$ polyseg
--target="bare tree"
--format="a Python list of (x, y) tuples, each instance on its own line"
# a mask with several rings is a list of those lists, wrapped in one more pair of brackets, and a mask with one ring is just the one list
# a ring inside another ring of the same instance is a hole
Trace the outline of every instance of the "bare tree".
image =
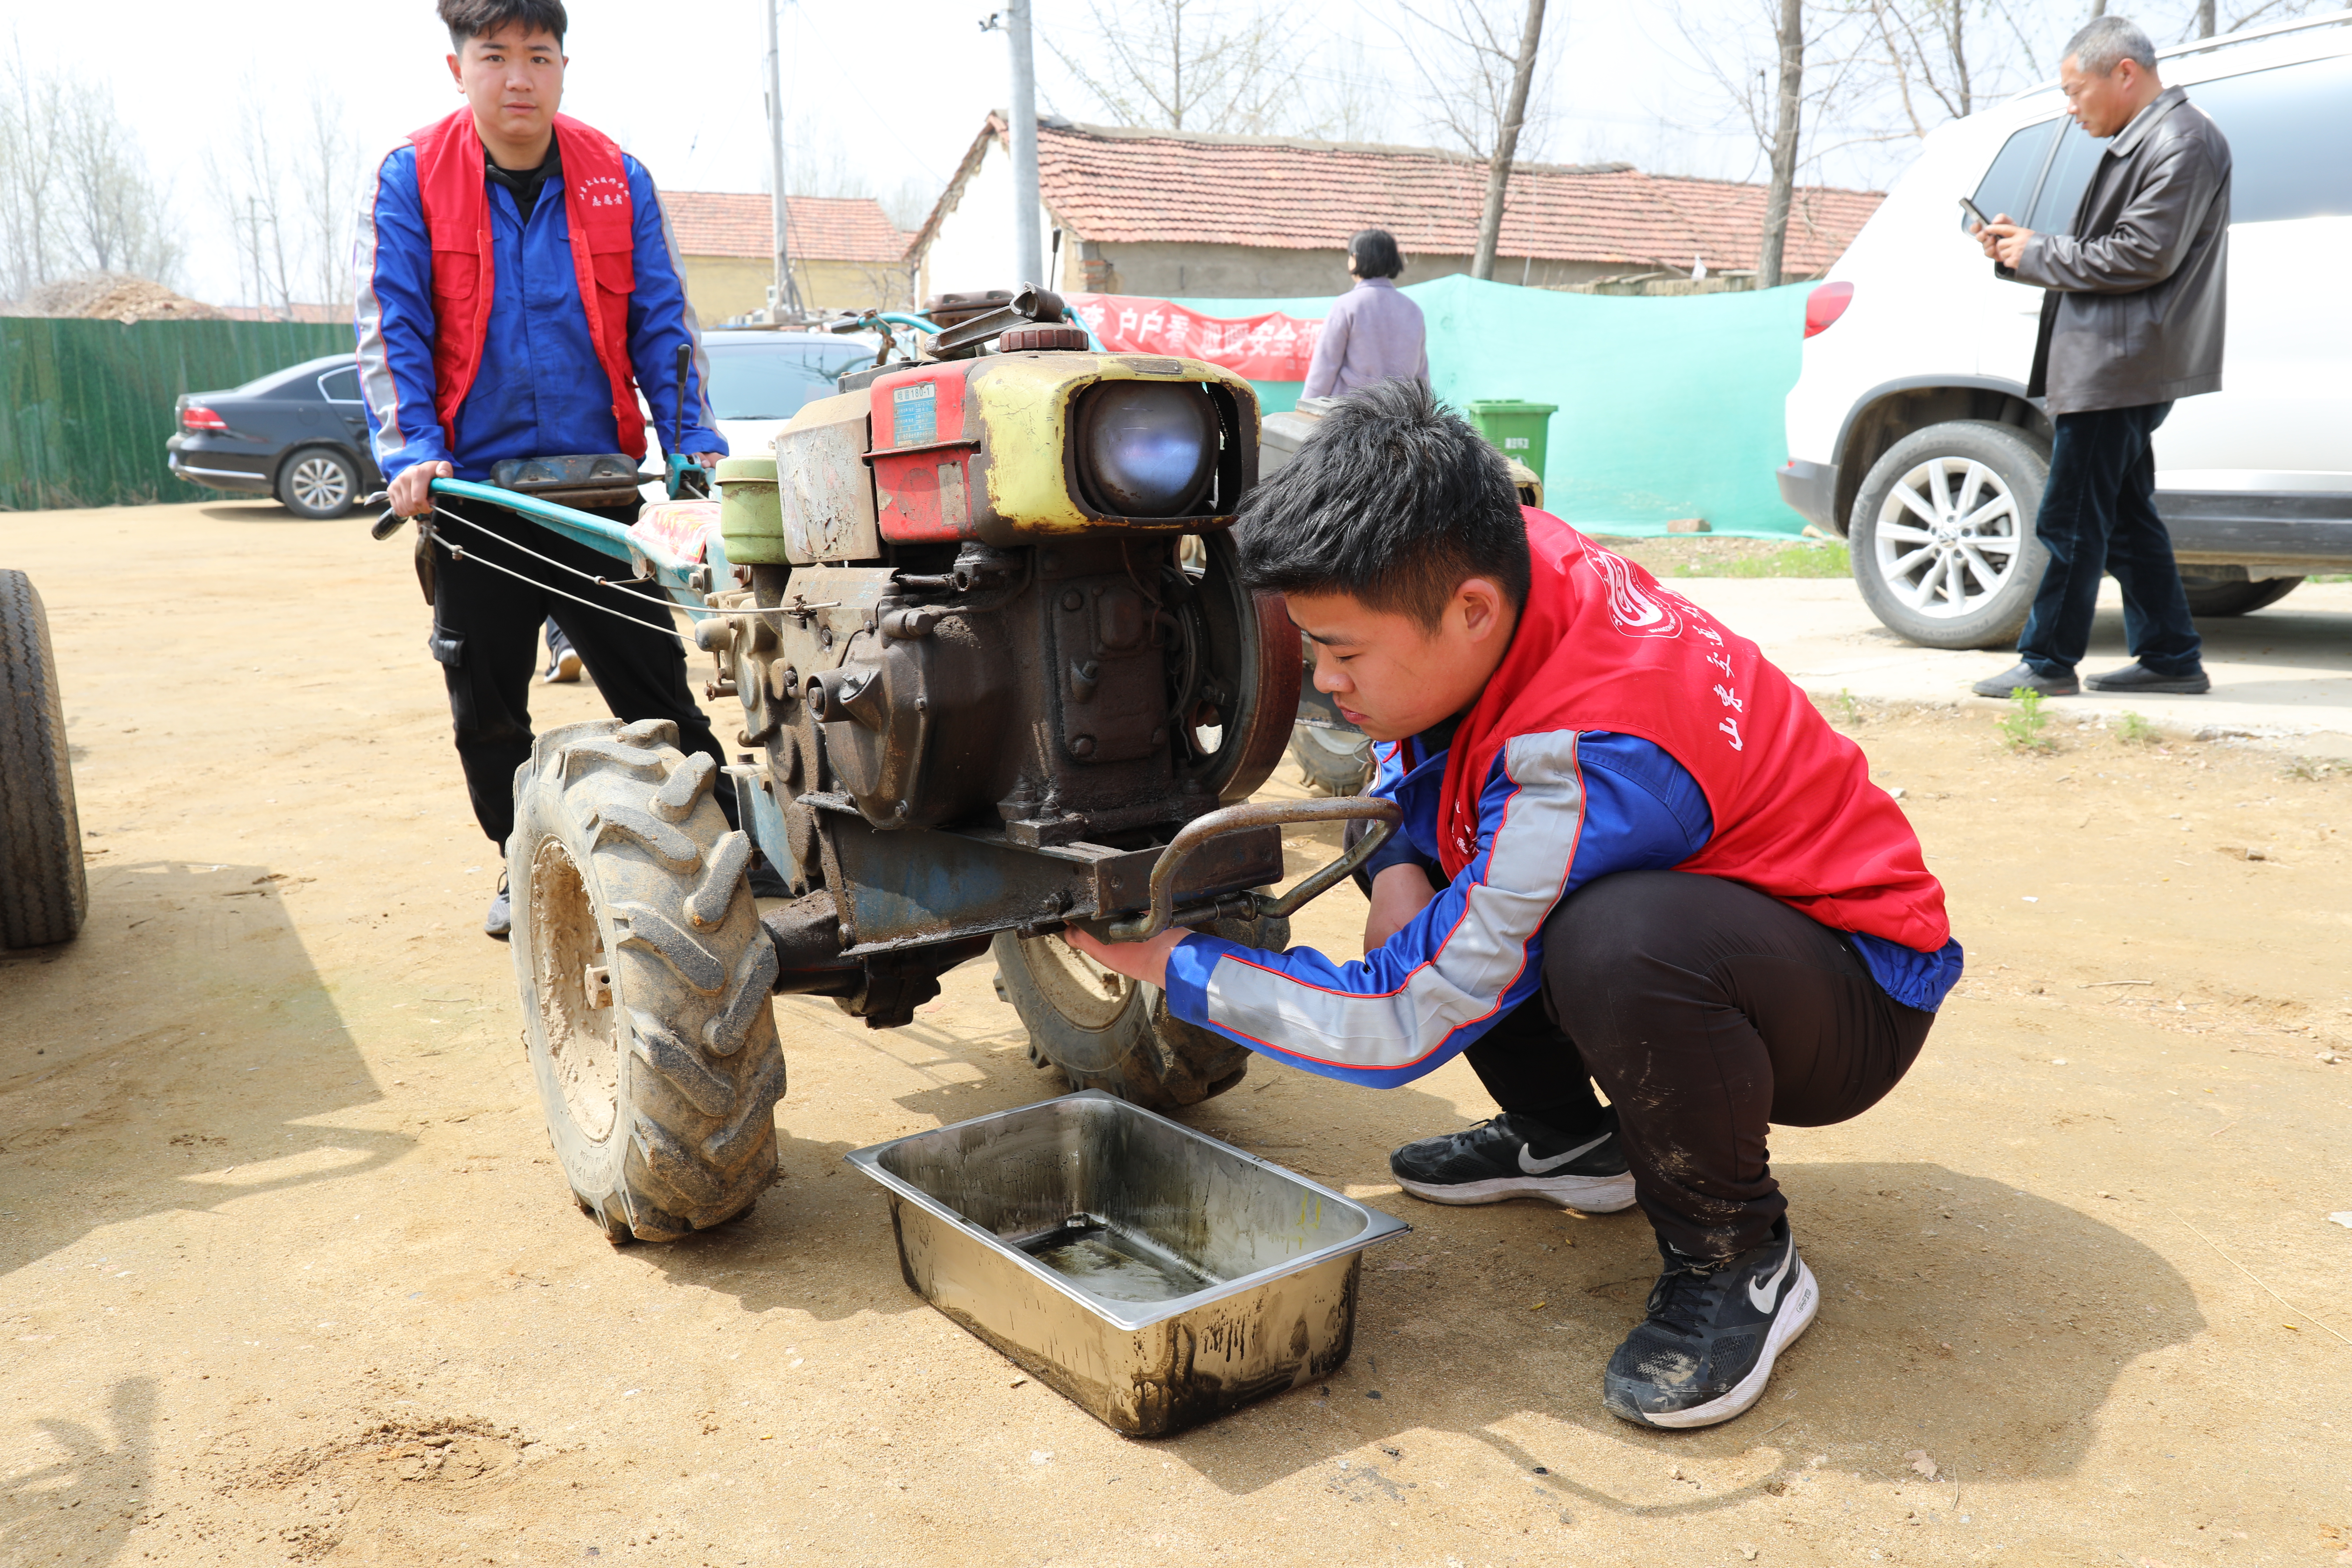
[(1853, 115), (1870, 83), (1857, 67), (1871, 58), (1864, 16), (1825, 0), (1755, 0), (1750, 22), (1742, 27), (1717, 10), (1697, 17), (1678, 11), (1675, 22), (1701, 67), (1720, 89), (1728, 109), (1718, 120), (1739, 125), (1752, 137), (1768, 171), (1766, 215), (1759, 240), (1759, 286), (1770, 287), (1787, 279), (1787, 230), (1801, 200), (1795, 184), (1800, 170), (1855, 142), (1889, 141), (1896, 133), (1854, 124)]
[(236, 127), (226, 159), (215, 146), (205, 150), (203, 162), (206, 186), (221, 204), (220, 214), (231, 235), (239, 261), (240, 289), (254, 304), (281, 319), (291, 319), (300, 263), (301, 225), (298, 216), (289, 223), (289, 174), (281, 162), (270, 110), (257, 83), (248, 78), (240, 90)]
[(294, 148), (290, 173), (307, 287), (314, 301), (333, 306), (349, 305), (353, 293), (352, 248), (362, 180), (360, 153), (347, 119), (342, 99), (323, 82), (313, 82), (307, 98), (306, 132)]
[(110, 89), (65, 72), (34, 73), (19, 50), (13, 57), (0, 99), (0, 237), (9, 294), (20, 296), (47, 281), (81, 272), (129, 273), (166, 283), (177, 273), (183, 252), (167, 219), (163, 194), (150, 175), (146, 159), (116, 110)]
[(12, 53), (5, 83), (0, 85), (0, 294), (18, 300), (57, 275), (58, 236), (52, 218), (58, 163), (56, 143), (64, 120), (61, 83), (53, 77), (35, 77), (26, 61), (20, 45)]
[(1075, 57), (1049, 37), (1047, 46), (1116, 123), (1127, 126), (1247, 134), (1276, 133), (1297, 124), (1301, 118), (1301, 38), (1306, 24), (1255, 10), (1244, 21), (1224, 25), (1206, 0), (1135, 0), (1108, 8), (1100, 0), (1089, 0), (1094, 49)]
[(1421, 79), (1428, 131), (1437, 138), (1481, 160), (1491, 161), (1507, 125), (1516, 125), (1514, 153), (1535, 153), (1548, 127), (1548, 81), (1532, 50), (1528, 94), (1515, 116), (1511, 102), (1518, 77), (1528, 16), (1506, 0), (1443, 0), (1444, 9), (1417, 9), (1409, 3), (1397, 7), (1414, 26), (1393, 28)]
[(1769, 145), (1770, 173), (1758, 267), (1759, 288), (1774, 288), (1780, 285), (1788, 221), (1794, 187), (1801, 125), (1804, 60), (1804, 0), (1780, 0), (1775, 34), (1778, 65), (1773, 130)]
[(1513, 67), (1512, 84), (1494, 150), (1488, 159), (1488, 175), (1472, 271), (1474, 279), (1492, 280), (1509, 175), (1526, 111), (1540, 40), (1545, 0), (1527, 0), (1524, 28)]
[(1368, 61), (1360, 37), (1329, 40), (1317, 52), (1312, 67), (1302, 67), (1297, 73), (1302, 87), (1302, 111), (1295, 131), (1304, 136), (1341, 142), (1366, 142), (1393, 140), (1392, 92)]

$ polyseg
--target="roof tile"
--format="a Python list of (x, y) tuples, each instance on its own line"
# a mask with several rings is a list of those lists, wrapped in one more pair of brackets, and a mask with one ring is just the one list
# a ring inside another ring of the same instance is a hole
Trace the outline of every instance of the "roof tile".
[[(793, 195), (787, 198), (789, 240), (795, 258), (896, 264), (903, 260), (910, 237), (896, 228), (875, 199), (865, 197), (834, 198)], [(770, 197), (764, 194), (662, 191), (660, 198), (682, 255), (766, 258), (771, 255), (772, 216)]]
[[(1486, 177), (1483, 162), (1434, 149), (1315, 142), (1282, 138), (1204, 135), (1046, 123), (1039, 128), (1040, 188), (1045, 204), (1076, 237), (1089, 241), (1221, 244), (1304, 249), (1339, 249), (1362, 226), (1385, 226), (1407, 254), (1466, 255), (1474, 251)], [(1702, 258), (1716, 271), (1754, 268), (1759, 247), (1766, 188), (1731, 182), (1654, 176), (1621, 163), (1574, 166), (1518, 164), (1515, 167), (1497, 249), (1504, 257), (1681, 268)], [(1884, 197), (1882, 193), (1801, 186), (1792, 209), (1785, 263), (1792, 272), (1816, 273), (1828, 268)]]

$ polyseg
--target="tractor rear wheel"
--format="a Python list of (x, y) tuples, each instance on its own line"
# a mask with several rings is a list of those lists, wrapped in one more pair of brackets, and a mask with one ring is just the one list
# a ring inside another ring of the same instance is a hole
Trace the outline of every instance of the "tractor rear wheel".
[(614, 1240), (669, 1240), (746, 1212), (772, 1180), (777, 1163), (773, 1111), (786, 1078), (770, 999), (777, 963), (747, 885), (750, 840), (729, 827), (711, 793), (717, 767), (707, 756), (682, 754), (669, 721), (571, 724), (541, 736), (516, 781), (516, 821), (507, 853), (514, 916), (511, 943), (525, 1018), (527, 1048), (553, 1147), (579, 1205)]
[[(1103, 969), (1056, 935), (1023, 940), (1011, 931), (1001, 931), (993, 942), (999, 996), (1014, 1006), (1030, 1035), (1029, 1060), (1041, 1070), (1055, 1070), (1076, 1089), (1101, 1089), (1152, 1110), (1171, 1111), (1221, 1094), (1243, 1080), (1250, 1060), (1248, 1047), (1171, 1016), (1161, 990)], [(1287, 921), (1217, 921), (1213, 933), (1255, 947), (1282, 948), (1288, 943)]]
[(87, 912), (88, 891), (62, 703), (43, 603), (27, 576), (19, 571), (0, 570), (0, 949), (61, 943), (78, 933)]

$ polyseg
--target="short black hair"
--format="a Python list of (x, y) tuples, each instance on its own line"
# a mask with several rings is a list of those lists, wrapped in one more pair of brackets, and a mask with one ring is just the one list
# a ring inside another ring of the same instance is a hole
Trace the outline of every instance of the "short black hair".
[(1338, 402), (1290, 461), (1244, 499), (1235, 528), (1244, 580), (1254, 589), (1307, 594), (1346, 593), (1375, 609), (1404, 614), (1433, 630), (1460, 584), (1477, 575), (1496, 582), (1517, 609), (1526, 604), (1531, 572), (1525, 519), (1503, 455), (1416, 377), (1379, 382)]
[(520, 23), (528, 32), (547, 31), (562, 45), (568, 30), (568, 18), (562, 0), (438, 0), (438, 16), (449, 32), (453, 47), (461, 53), (468, 38), (492, 34), (511, 24)]
[(1383, 229), (1369, 228), (1353, 235), (1349, 243), (1349, 254), (1355, 260), (1357, 274), (1362, 278), (1394, 278), (1401, 275), (1404, 263), (1394, 237)]

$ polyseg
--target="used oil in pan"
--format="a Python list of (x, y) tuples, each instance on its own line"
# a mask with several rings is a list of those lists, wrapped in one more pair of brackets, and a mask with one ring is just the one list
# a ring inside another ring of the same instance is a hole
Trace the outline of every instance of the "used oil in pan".
[(1045, 1232), (1013, 1242), (1040, 1263), (1072, 1280), (1079, 1289), (1099, 1299), (1135, 1302), (1174, 1300), (1220, 1282), (1218, 1279), (1131, 1230), (1090, 1214), (1077, 1214)]

